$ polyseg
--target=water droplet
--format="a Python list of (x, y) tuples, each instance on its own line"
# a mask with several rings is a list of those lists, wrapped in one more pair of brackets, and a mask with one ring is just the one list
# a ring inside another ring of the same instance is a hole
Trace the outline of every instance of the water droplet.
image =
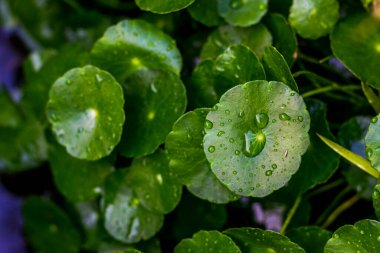
[(244, 5), (244, 1), (242, 0), (232, 0), (230, 4), (230, 7), (234, 9), (236, 9), (242, 7)]
[(259, 10), (265, 10), (266, 6), (266, 5), (267, 4), (263, 3), (259, 5)]
[(268, 123), (269, 119), (268, 115), (265, 113), (258, 113), (260, 114), (256, 114), (255, 119), (256, 124), (259, 129), (262, 129), (266, 127)]
[(377, 240), (380, 241), (380, 236), (379, 237), (378, 235)]
[(230, 143), (234, 143), (235, 140), (232, 138), (230, 138), (229, 141)]
[(149, 41), (147, 44), (148, 47), (153, 47), (154, 46), (154, 42), (153, 41)]
[(277, 167), (277, 164), (273, 164), (270, 166), (274, 169), (278, 168)]
[(281, 113), (279, 116), (279, 119), (283, 121), (287, 121), (291, 119), (291, 117), (285, 113)]
[(153, 92), (156, 93), (157, 93), (157, 89), (154, 83), (151, 83), (150, 87)]
[(375, 200), (379, 199), (380, 195), (380, 192), (376, 189), (375, 189), (372, 195), (373, 199)]
[(226, 132), (222, 131), (219, 131), (217, 134), (217, 136), (221, 136)]
[(50, 114), (50, 118), (54, 121), (57, 120), (57, 117), (55, 113), (51, 113), (53, 114)]
[(215, 151), (215, 146), (209, 146), (208, 149), (209, 152), (212, 153)]
[(266, 136), (260, 131), (256, 133), (254, 133), (251, 129), (244, 134), (243, 153), (248, 157), (254, 157), (261, 153), (265, 145), (266, 141)]
[(239, 118), (243, 118), (245, 115), (244, 111), (240, 111), (238, 115)]
[(271, 171), (273, 170), (267, 170), (265, 173), (266, 176), (271, 176), (273, 172)]
[(216, 105), (214, 105), (211, 110), (214, 111), (216, 111), (218, 108), (218, 106)]
[(373, 150), (371, 148), (367, 148), (366, 150), (366, 154), (367, 158), (371, 158), (373, 153)]
[(100, 82), (104, 79), (98, 74), (96, 74), (96, 78), (98, 82)]
[(272, 123), (275, 123), (277, 120), (276, 119), (272, 119)]
[(230, 111), (229, 110), (225, 110), (225, 114), (229, 115), (230, 113)]
[(233, 171), (233, 174), (236, 175), (237, 175), (237, 171)]
[(291, 91), (290, 96), (294, 96), (295, 94), (296, 93), (292, 92)]
[(333, 236), (336, 240), (337, 238), (338, 240), (339, 236), (338, 234), (334, 234)]
[(299, 122), (303, 122), (304, 119), (303, 116), (298, 116), (297, 118)]
[(235, 150), (234, 154), (235, 152), (235, 155), (239, 155), (240, 153), (240, 151), (239, 150)]
[(379, 120), (378, 119), (377, 117), (373, 117), (371, 120), (371, 123), (375, 123)]
[(213, 127), (213, 123), (211, 121), (207, 120), (205, 122), (205, 128), (208, 129), (212, 129)]
[(362, 229), (360, 232), (363, 236), (364, 232)]
[(189, 132), (187, 135), (188, 140), (192, 140), (192, 137)]
[(66, 82), (67, 85), (71, 85), (72, 81), (69, 79), (67, 79)]
[(221, 121), (220, 126), (224, 126), (224, 123), (222, 122)]

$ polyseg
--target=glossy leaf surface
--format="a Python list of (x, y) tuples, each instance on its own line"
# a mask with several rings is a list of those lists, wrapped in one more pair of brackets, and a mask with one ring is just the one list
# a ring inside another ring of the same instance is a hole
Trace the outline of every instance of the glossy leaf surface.
[(150, 11), (156, 13), (162, 14), (177, 11), (186, 7), (193, 3), (196, 0), (135, 0), (136, 4), (143, 10)]
[(318, 253), (323, 252), (325, 246), (327, 242), (333, 234), (329, 231), (316, 226), (309, 226), (307, 227), (300, 227), (293, 229), (286, 233), (286, 235), (291, 241), (296, 243), (303, 248), (306, 252), (311, 253)]
[(188, 7), (188, 10), (191, 16), (196, 20), (207, 26), (215, 26), (219, 25), (223, 23), (223, 19), (219, 16), (218, 9), (218, 0), (198, 0)]
[(206, 134), (204, 138), (204, 151), (213, 171), (219, 180), (235, 193), (240, 195), (261, 197), (269, 194), (273, 191), (284, 186), (298, 169), (301, 161), (301, 155), (304, 154), (309, 144), (308, 134), (310, 119), (302, 98), (283, 83), (262, 81), (253, 81), (233, 88), (224, 94), (219, 102), (207, 116), (205, 126)]

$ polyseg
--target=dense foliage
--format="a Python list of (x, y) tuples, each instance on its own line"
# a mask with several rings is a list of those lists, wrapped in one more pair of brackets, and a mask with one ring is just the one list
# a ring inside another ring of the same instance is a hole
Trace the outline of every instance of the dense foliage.
[(35, 185), (43, 184), (42, 190), (25, 189), (22, 209), (26, 239), (33, 252), (55, 253), (96, 252), (313, 252), (380, 252), (380, 184), (376, 184), (380, 169), (380, 108), (380, 1), (370, 0), (124, 0), (0, 0), (1, 26), (20, 26), (22, 40), (30, 52), (22, 67), (21, 99), (13, 99), (5, 88), (0, 91), (0, 169), (2, 182), (14, 189), (26, 187), (18, 178), (25, 174)]

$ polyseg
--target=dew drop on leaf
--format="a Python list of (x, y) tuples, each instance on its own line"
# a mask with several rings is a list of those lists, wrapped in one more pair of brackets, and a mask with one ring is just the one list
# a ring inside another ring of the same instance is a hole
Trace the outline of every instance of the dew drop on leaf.
[(266, 138), (264, 134), (260, 131), (256, 133), (254, 133), (251, 129), (244, 134), (243, 153), (248, 157), (254, 157), (261, 153), (264, 147), (266, 142)]
[(303, 122), (304, 118), (302, 116), (298, 116), (297, 118), (299, 122)]
[(375, 200), (379, 199), (380, 195), (379, 191), (378, 190), (374, 190), (374, 191), (372, 195), (373, 199)]
[(378, 119), (377, 117), (373, 117), (371, 120), (371, 123), (375, 123), (379, 120)]
[(208, 129), (212, 129), (213, 127), (213, 123), (211, 121), (207, 120), (205, 122), (205, 128)]
[(292, 118), (290, 116), (285, 113), (281, 113), (279, 116), (279, 119), (283, 121), (288, 121)]
[(209, 146), (208, 150), (211, 154), (212, 153), (215, 151), (215, 146)]
[(265, 173), (266, 176), (271, 176), (273, 172), (271, 171), (273, 170), (267, 170)]
[(367, 148), (366, 151), (366, 155), (368, 158), (372, 158), (371, 157), (373, 153), (373, 150), (371, 148)]
[(259, 129), (262, 129), (266, 127), (268, 123), (269, 119), (268, 115), (265, 113), (258, 113), (260, 114), (256, 114), (255, 119), (256, 124)]

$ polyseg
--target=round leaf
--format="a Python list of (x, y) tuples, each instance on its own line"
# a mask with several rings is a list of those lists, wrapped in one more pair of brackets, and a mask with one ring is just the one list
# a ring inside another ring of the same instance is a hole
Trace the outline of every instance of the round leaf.
[(169, 134), (166, 140), (165, 146), (170, 158), (170, 170), (177, 178), (181, 183), (186, 184), (189, 191), (198, 197), (215, 203), (225, 203), (236, 199), (236, 195), (230, 192), (215, 176), (212, 172), (203, 150), (202, 144), (203, 140), (203, 127), (208, 109), (197, 109), (183, 115), (173, 126), (173, 130)]
[(285, 60), (283, 56), (278, 52), (276, 48), (270, 46), (265, 49), (262, 62), (264, 67), (268, 82), (269, 81), (279, 81), (284, 83), (288, 85), (294, 91), (298, 92), (298, 87)]
[(366, 153), (367, 157), (370, 161), (373, 167), (378, 171), (380, 171), (380, 120), (379, 122), (380, 115), (378, 115), (371, 120), (371, 124), (369, 126), (368, 131), (365, 137)]
[(284, 84), (279, 82), (255, 81), (236, 86), (225, 93), (220, 101), (208, 115), (205, 124), (206, 134), (204, 138), (204, 151), (213, 171), (219, 180), (232, 191), (240, 195), (262, 197), (284, 186), (298, 169), (301, 161), (301, 155), (305, 153), (309, 143), (308, 133), (310, 120), (306, 107), (301, 97)]
[(59, 253), (75, 253), (79, 252), (80, 242), (81, 244), (79, 233), (65, 212), (62, 210), (52, 202), (41, 198), (33, 197), (29, 197), (24, 202), (22, 209), (22, 213), (24, 218), (26, 234), (35, 252), (48, 253), (54, 252)]
[(230, 46), (240, 44), (242, 44), (246, 46), (256, 53), (257, 56), (260, 57), (266, 47), (272, 45), (272, 37), (270, 33), (266, 27), (262, 24), (258, 24), (252, 27), (244, 28), (237, 27), (231, 26), (221, 26), (210, 35), (205, 43), (202, 48), (201, 55), (201, 60), (210, 59), (214, 59)]
[(246, 27), (258, 23), (261, 19), (267, 12), (268, 0), (218, 0), (218, 12), (229, 24), (237, 26), (241, 26)]
[(208, 252), (209, 253), (217, 252), (234, 253), (240, 253), (240, 250), (232, 240), (232, 239), (225, 235), (217, 231), (201, 231), (193, 235), (192, 239), (185, 239), (180, 242), (174, 249), (174, 253), (186, 253), (191, 252), (204, 253)]
[(163, 143), (173, 124), (184, 111), (186, 107), (186, 96), (184, 86), (178, 76), (173, 73), (156, 70), (149, 70), (145, 69), (135, 73), (124, 82), (125, 101), (129, 101), (125, 103), (126, 120), (122, 140), (120, 146), (120, 152), (127, 157), (133, 157), (145, 155), (152, 153), (156, 150), (159, 145)]
[(260, 229), (254, 228), (234, 228), (224, 231), (223, 233), (230, 237), (238, 246), (243, 253), (254, 252), (287, 252), (291, 253), (296, 252), (303, 253), (305, 252), (301, 247), (296, 244), (292, 242), (286, 237), (282, 235), (272, 231), (265, 231)]
[(286, 233), (286, 236), (291, 240), (301, 246), (306, 252), (311, 253), (319, 253), (323, 252), (323, 250), (328, 240), (331, 238), (332, 234), (331, 232), (316, 226), (309, 226), (307, 227), (300, 227), (293, 229)]
[(380, 63), (380, 21), (374, 17), (364, 14), (350, 16), (340, 22), (339, 22), (331, 35), (331, 45), (334, 55), (349, 69), (364, 82), (377, 88), (380, 88), (380, 74), (378, 70), (378, 67)]
[(110, 235), (119, 240), (125, 243), (135, 243), (139, 241), (148, 239), (154, 235), (161, 227), (163, 223), (163, 215), (158, 213), (147, 210), (142, 204), (135, 192), (130, 188), (129, 183), (126, 179), (126, 170), (117, 170), (107, 178), (105, 186), (104, 203), (104, 226)]
[(198, 21), (207, 26), (215, 26), (219, 25), (223, 23), (223, 20), (219, 15), (217, 8), (218, 4), (218, 0), (198, 0), (188, 7), (188, 10), (193, 19), (197, 20)]
[(49, 160), (54, 179), (55, 184), (60, 192), (69, 200), (75, 202), (82, 202), (92, 200), (102, 192), (102, 186), (106, 176), (112, 172), (113, 168), (109, 161), (106, 160), (92, 161), (79, 160), (67, 154), (65, 149), (57, 145), (49, 147)]
[(103, 36), (95, 44), (92, 50), (91, 54), (94, 64), (108, 71), (121, 83), (129, 76), (137, 70), (145, 68), (151, 68), (156, 69), (157, 67), (179, 74), (182, 64), (181, 56), (175, 44), (175, 41), (154, 26), (142, 20), (124, 20), (115, 25), (108, 28)]
[(380, 251), (380, 223), (376, 221), (372, 220), (362, 220), (354, 224), (356, 225), (346, 225), (340, 228), (334, 232), (333, 236), (327, 243), (325, 247), (325, 253), (351, 253), (362, 252), (375, 253)]
[(220, 96), (229, 89), (239, 84), (245, 83), (249, 81), (258, 80), (265, 80), (266, 77), (264, 71), (263, 67), (260, 62), (256, 55), (247, 47), (242, 45), (235, 45), (228, 48), (220, 55), (216, 59), (214, 65), (214, 71), (216, 80), (215, 83), (215, 89)]
[(295, 29), (299, 35), (305, 38), (312, 39), (316, 39), (325, 35), (331, 32), (333, 28), (339, 17), (339, 4), (337, 0), (294, 0), (290, 10), (289, 19), (290, 23)]
[(161, 14), (173, 12), (185, 8), (194, 2), (196, 0), (135, 0), (136, 4), (140, 7), (139, 8), (143, 10)]
[(110, 154), (114, 147), (120, 140), (124, 118), (125, 118), (123, 108), (124, 102), (122, 88), (110, 74), (95, 67), (89, 65), (82, 68), (76, 68), (67, 72), (54, 83), (50, 91), (49, 100), (47, 107), (48, 114), (48, 118), (59, 143), (66, 147), (69, 154), (79, 159), (96, 160), (101, 158)]
[(169, 161), (166, 154), (159, 149), (157, 152), (149, 156), (135, 159), (129, 169), (128, 176), (129, 186), (135, 191), (137, 196), (140, 200), (142, 205), (148, 210), (160, 213), (168, 213), (174, 209), (180, 201), (182, 190), (181, 186), (175, 183), (169, 172)]

